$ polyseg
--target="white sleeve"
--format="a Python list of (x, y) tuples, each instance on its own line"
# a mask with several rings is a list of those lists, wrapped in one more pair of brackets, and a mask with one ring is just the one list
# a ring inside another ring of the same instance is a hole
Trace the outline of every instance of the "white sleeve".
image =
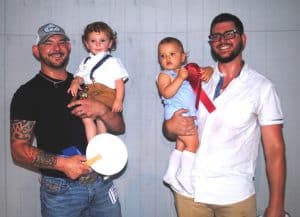
[(126, 69), (119, 58), (112, 57), (114, 58), (110, 58), (109, 61), (111, 61), (112, 64), (110, 64), (110, 71), (112, 74), (112, 76), (116, 79), (114, 80), (119, 79), (123, 78), (121, 79), (125, 80), (128, 79), (129, 76), (127, 71)]
[(283, 117), (280, 100), (273, 84), (269, 83), (269, 85), (268, 85), (262, 89), (262, 92), (260, 100), (260, 108), (258, 112), (258, 118), (260, 125), (264, 125), (281, 124), (284, 122)]

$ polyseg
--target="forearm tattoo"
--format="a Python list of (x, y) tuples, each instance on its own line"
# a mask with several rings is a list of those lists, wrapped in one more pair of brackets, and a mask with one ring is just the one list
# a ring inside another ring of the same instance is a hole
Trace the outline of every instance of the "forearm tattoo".
[(39, 168), (43, 168), (54, 169), (56, 165), (57, 161), (57, 157), (55, 155), (46, 153), (44, 151), (38, 150), (38, 152), (34, 161), (33, 160), (33, 165)]

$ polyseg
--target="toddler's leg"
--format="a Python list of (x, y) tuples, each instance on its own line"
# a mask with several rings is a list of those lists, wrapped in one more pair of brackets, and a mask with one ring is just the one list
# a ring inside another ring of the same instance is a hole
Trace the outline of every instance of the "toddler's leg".
[(107, 131), (106, 127), (103, 122), (102, 120), (96, 120), (97, 132), (97, 134), (106, 133)]
[(93, 119), (89, 118), (83, 118), (82, 120), (84, 125), (87, 139), (88, 143), (96, 134), (96, 125)]
[(164, 182), (168, 184), (176, 190), (178, 190), (182, 189), (176, 177), (177, 172), (180, 166), (181, 160), (182, 151), (177, 149), (174, 149), (171, 154), (169, 158), (169, 162), (167, 170), (163, 178)]
[[(106, 133), (107, 131), (106, 126), (105, 126), (103, 121), (101, 120), (96, 120), (95, 123), (96, 121), (96, 126), (97, 132), (96, 132), (97, 134)], [(104, 176), (103, 179), (105, 180), (109, 178), (109, 176)]]
[(198, 135), (196, 136), (188, 136), (180, 137), (181, 140), (182, 138), (184, 142), (188, 142), (184, 144), (189, 144), (183, 152), (181, 158), (181, 166), (177, 174), (177, 178), (179, 182), (182, 186), (188, 193), (193, 194), (194, 191), (191, 182), (191, 174), (193, 167), (195, 155), (195, 153), (198, 147)]

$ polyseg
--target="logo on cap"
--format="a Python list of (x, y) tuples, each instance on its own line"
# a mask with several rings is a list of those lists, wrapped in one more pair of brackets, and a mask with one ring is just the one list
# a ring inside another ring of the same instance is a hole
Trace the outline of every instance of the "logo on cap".
[(49, 24), (42, 30), (45, 30), (43, 31), (47, 33), (52, 32), (60, 32), (61, 30), (59, 27), (54, 24)]

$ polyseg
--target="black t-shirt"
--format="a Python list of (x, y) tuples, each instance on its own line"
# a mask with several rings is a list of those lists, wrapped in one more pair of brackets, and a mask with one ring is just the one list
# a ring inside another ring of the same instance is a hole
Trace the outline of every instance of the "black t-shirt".
[[(62, 154), (62, 150), (70, 146), (75, 146), (83, 155), (85, 152), (87, 143), (84, 128), (81, 119), (78, 118), (70, 113), (70, 109), (66, 106), (71, 100), (72, 96), (66, 92), (73, 78), (72, 74), (68, 73), (68, 78), (64, 81), (59, 82), (55, 86), (52, 82), (38, 74), (33, 78), (18, 89), (14, 95), (11, 103), (10, 116), (10, 120), (27, 120), (36, 122), (34, 130), (38, 148), (49, 153), (58, 154)], [(66, 177), (63, 173), (53, 170), (47, 170), (41, 169), (42, 174), (57, 177)]]

